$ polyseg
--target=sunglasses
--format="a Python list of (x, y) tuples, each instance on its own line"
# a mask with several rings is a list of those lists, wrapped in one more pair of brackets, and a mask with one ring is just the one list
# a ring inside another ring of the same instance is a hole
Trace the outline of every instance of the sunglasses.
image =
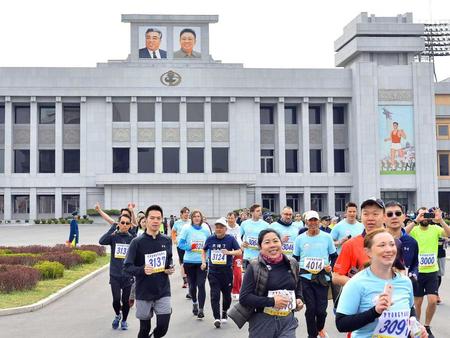
[(132, 223), (128, 222), (121, 221), (120, 224), (125, 225), (129, 225)]
[(396, 211), (394, 212), (388, 212), (387, 211), (386, 216), (390, 218), (394, 216), (394, 213), (396, 217), (400, 217), (402, 214), (402, 212), (400, 211)]

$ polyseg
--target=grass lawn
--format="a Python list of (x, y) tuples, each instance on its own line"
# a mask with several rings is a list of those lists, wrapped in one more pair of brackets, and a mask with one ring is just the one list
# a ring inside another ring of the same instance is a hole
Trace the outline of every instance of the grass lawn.
[(35, 303), (47, 297), (86, 275), (109, 263), (109, 255), (98, 257), (95, 263), (77, 266), (71, 269), (65, 269), (63, 277), (59, 279), (39, 281), (37, 285), (33, 290), (23, 291), (18, 291), (7, 294), (1, 293), (0, 296), (0, 309), (16, 307), (28, 305)]
[(381, 170), (380, 173), (382, 175), (415, 175), (416, 173), (416, 171), (385, 171)]

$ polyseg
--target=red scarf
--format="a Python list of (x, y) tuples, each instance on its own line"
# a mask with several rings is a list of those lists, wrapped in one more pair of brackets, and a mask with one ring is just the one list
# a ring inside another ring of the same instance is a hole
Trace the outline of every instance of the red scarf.
[(283, 254), (280, 253), (277, 257), (273, 258), (267, 256), (263, 254), (261, 254), (262, 257), (265, 262), (269, 264), (276, 264), (280, 263), (283, 259)]

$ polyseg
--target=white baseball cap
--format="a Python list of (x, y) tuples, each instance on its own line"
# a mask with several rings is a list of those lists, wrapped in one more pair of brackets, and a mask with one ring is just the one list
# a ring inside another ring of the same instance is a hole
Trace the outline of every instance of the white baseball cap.
[(225, 227), (227, 227), (227, 220), (226, 222), (225, 218), (222, 217), (222, 218), (217, 219), (214, 224), (217, 225), (215, 224), (219, 224)]
[(319, 214), (315, 211), (314, 210), (310, 210), (310, 211), (305, 212), (305, 220), (307, 221), (311, 219), (316, 218), (318, 221), (320, 218)]

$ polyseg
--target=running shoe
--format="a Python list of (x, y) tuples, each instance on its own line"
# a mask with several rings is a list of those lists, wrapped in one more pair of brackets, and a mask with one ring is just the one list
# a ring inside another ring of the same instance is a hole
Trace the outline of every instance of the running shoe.
[(197, 317), (197, 319), (202, 319), (204, 318), (204, 314), (203, 309), (199, 309)]
[(221, 321), (223, 324), (227, 323), (228, 316), (226, 311), (222, 311), (222, 317)]
[(442, 301), (439, 295), (437, 297), (437, 303), (438, 305), (442, 304)]
[(199, 313), (198, 305), (197, 303), (193, 303), (193, 309), (192, 311), (193, 315), (197, 316)]
[(320, 331), (319, 332), (317, 338), (329, 338), (329, 336), (325, 330), (323, 329)]
[(192, 299), (192, 297), (189, 293), (187, 294), (186, 295), (186, 299)]
[(121, 329), (124, 330), (128, 330), (128, 325), (126, 321), (122, 321), (121, 324)]
[(221, 324), (221, 321), (219, 319), (215, 319), (214, 321), (214, 325), (216, 328), (220, 328)]
[(112, 323), (112, 327), (114, 330), (118, 329), (121, 318), (121, 315), (120, 314), (115, 316), (113, 321)]
[(435, 337), (431, 331), (430, 326), (425, 326), (426, 330), (428, 334), (428, 338), (435, 338)]

